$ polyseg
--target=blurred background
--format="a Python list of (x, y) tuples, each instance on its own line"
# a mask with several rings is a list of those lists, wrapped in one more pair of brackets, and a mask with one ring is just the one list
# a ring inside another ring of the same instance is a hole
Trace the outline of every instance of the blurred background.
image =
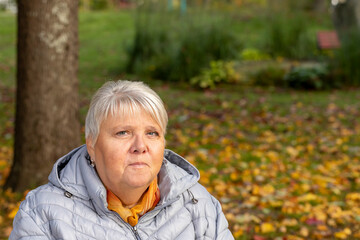
[[(360, 105), (360, 1), (356, 0), (172, 0), (133, 1), (129, 0), (79, 0), (79, 65), (78, 70), (80, 115), (79, 119), (83, 132), (84, 118), (92, 95), (105, 81), (123, 79), (144, 81), (157, 91), (164, 101), (169, 113), (167, 146), (186, 158), (200, 170), (202, 184), (221, 201), (232, 232), (236, 239), (295, 239), (360, 239)], [(0, 187), (4, 185), (11, 168), (13, 157), (16, 86), (16, 23), (17, 9), (15, 0), (0, 0)], [(27, 191), (0, 190), (0, 238), (6, 239), (10, 233), (12, 220)]]

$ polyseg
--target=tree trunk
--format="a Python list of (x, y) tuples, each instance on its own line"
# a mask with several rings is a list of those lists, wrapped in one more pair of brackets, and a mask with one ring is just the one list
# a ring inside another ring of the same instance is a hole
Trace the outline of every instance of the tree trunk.
[(313, 11), (315, 11), (317, 13), (325, 13), (329, 8), (329, 1), (327, 0), (314, 0), (312, 4)]
[(356, 28), (360, 30), (360, 1), (358, 0), (346, 0), (346, 2), (337, 4), (334, 8), (333, 11), (333, 21), (336, 29), (340, 36), (341, 35), (345, 34), (350, 30)]
[(360, 1), (356, 1), (356, 3), (354, 3), (354, 7), (355, 15), (356, 23), (359, 30), (360, 30)]
[(77, 79), (78, 57), (78, 0), (18, 0), (17, 80), (16, 115), (15, 128), (14, 161), (10, 174), (4, 187), (20, 191), (45, 183), (55, 161), (61, 156), (80, 144), (80, 126), (78, 114), (78, 84)]

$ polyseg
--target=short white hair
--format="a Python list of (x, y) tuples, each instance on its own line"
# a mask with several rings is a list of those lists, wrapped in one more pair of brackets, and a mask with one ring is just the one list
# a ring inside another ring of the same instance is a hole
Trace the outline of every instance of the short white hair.
[(101, 123), (106, 119), (109, 114), (122, 116), (135, 114), (141, 111), (148, 113), (159, 126), (163, 134), (165, 135), (168, 121), (168, 116), (163, 102), (156, 92), (154, 91), (148, 86), (142, 82), (135, 82), (124, 80), (117, 81), (112, 81), (106, 82), (101, 88), (100, 87), (92, 98), (85, 122), (85, 139), (89, 138), (92, 140), (92, 144), (95, 145), (98, 136)]

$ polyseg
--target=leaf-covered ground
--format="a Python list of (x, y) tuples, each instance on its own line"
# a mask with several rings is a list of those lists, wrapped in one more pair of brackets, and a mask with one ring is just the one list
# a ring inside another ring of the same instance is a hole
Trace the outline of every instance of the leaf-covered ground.
[[(360, 239), (360, 111), (359, 107), (360, 93), (359, 89), (330, 92), (291, 92), (275, 90), (266, 91), (257, 89), (224, 89), (206, 93), (169, 86), (156, 89), (163, 98), (169, 110), (170, 120), (167, 137), (167, 146), (185, 157), (201, 170), (201, 183), (220, 200), (234, 236), (238, 239)], [(0, 185), (9, 171), (12, 154), (11, 144), (13, 131), (13, 101), (4, 90), (1, 96)], [(6, 238), (11, 230), (11, 222), (24, 193), (0, 192), (0, 238)]]
[(341, 239), (360, 238), (360, 148), (359, 91), (349, 91), (328, 93), (284, 92), (265, 92), (261, 91), (249, 93), (238, 91), (211, 93), (188, 98), (181, 92), (174, 93), (174, 98), (180, 98), (177, 106), (171, 106), (171, 126), (169, 130), (168, 146), (176, 150), (201, 169), (201, 182), (215, 195), (220, 199), (234, 235), (239, 239)]

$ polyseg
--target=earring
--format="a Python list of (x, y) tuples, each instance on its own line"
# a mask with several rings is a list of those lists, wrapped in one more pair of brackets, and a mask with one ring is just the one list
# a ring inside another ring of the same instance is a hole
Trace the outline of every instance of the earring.
[(90, 165), (91, 167), (95, 167), (95, 162), (91, 157), (90, 159)]

